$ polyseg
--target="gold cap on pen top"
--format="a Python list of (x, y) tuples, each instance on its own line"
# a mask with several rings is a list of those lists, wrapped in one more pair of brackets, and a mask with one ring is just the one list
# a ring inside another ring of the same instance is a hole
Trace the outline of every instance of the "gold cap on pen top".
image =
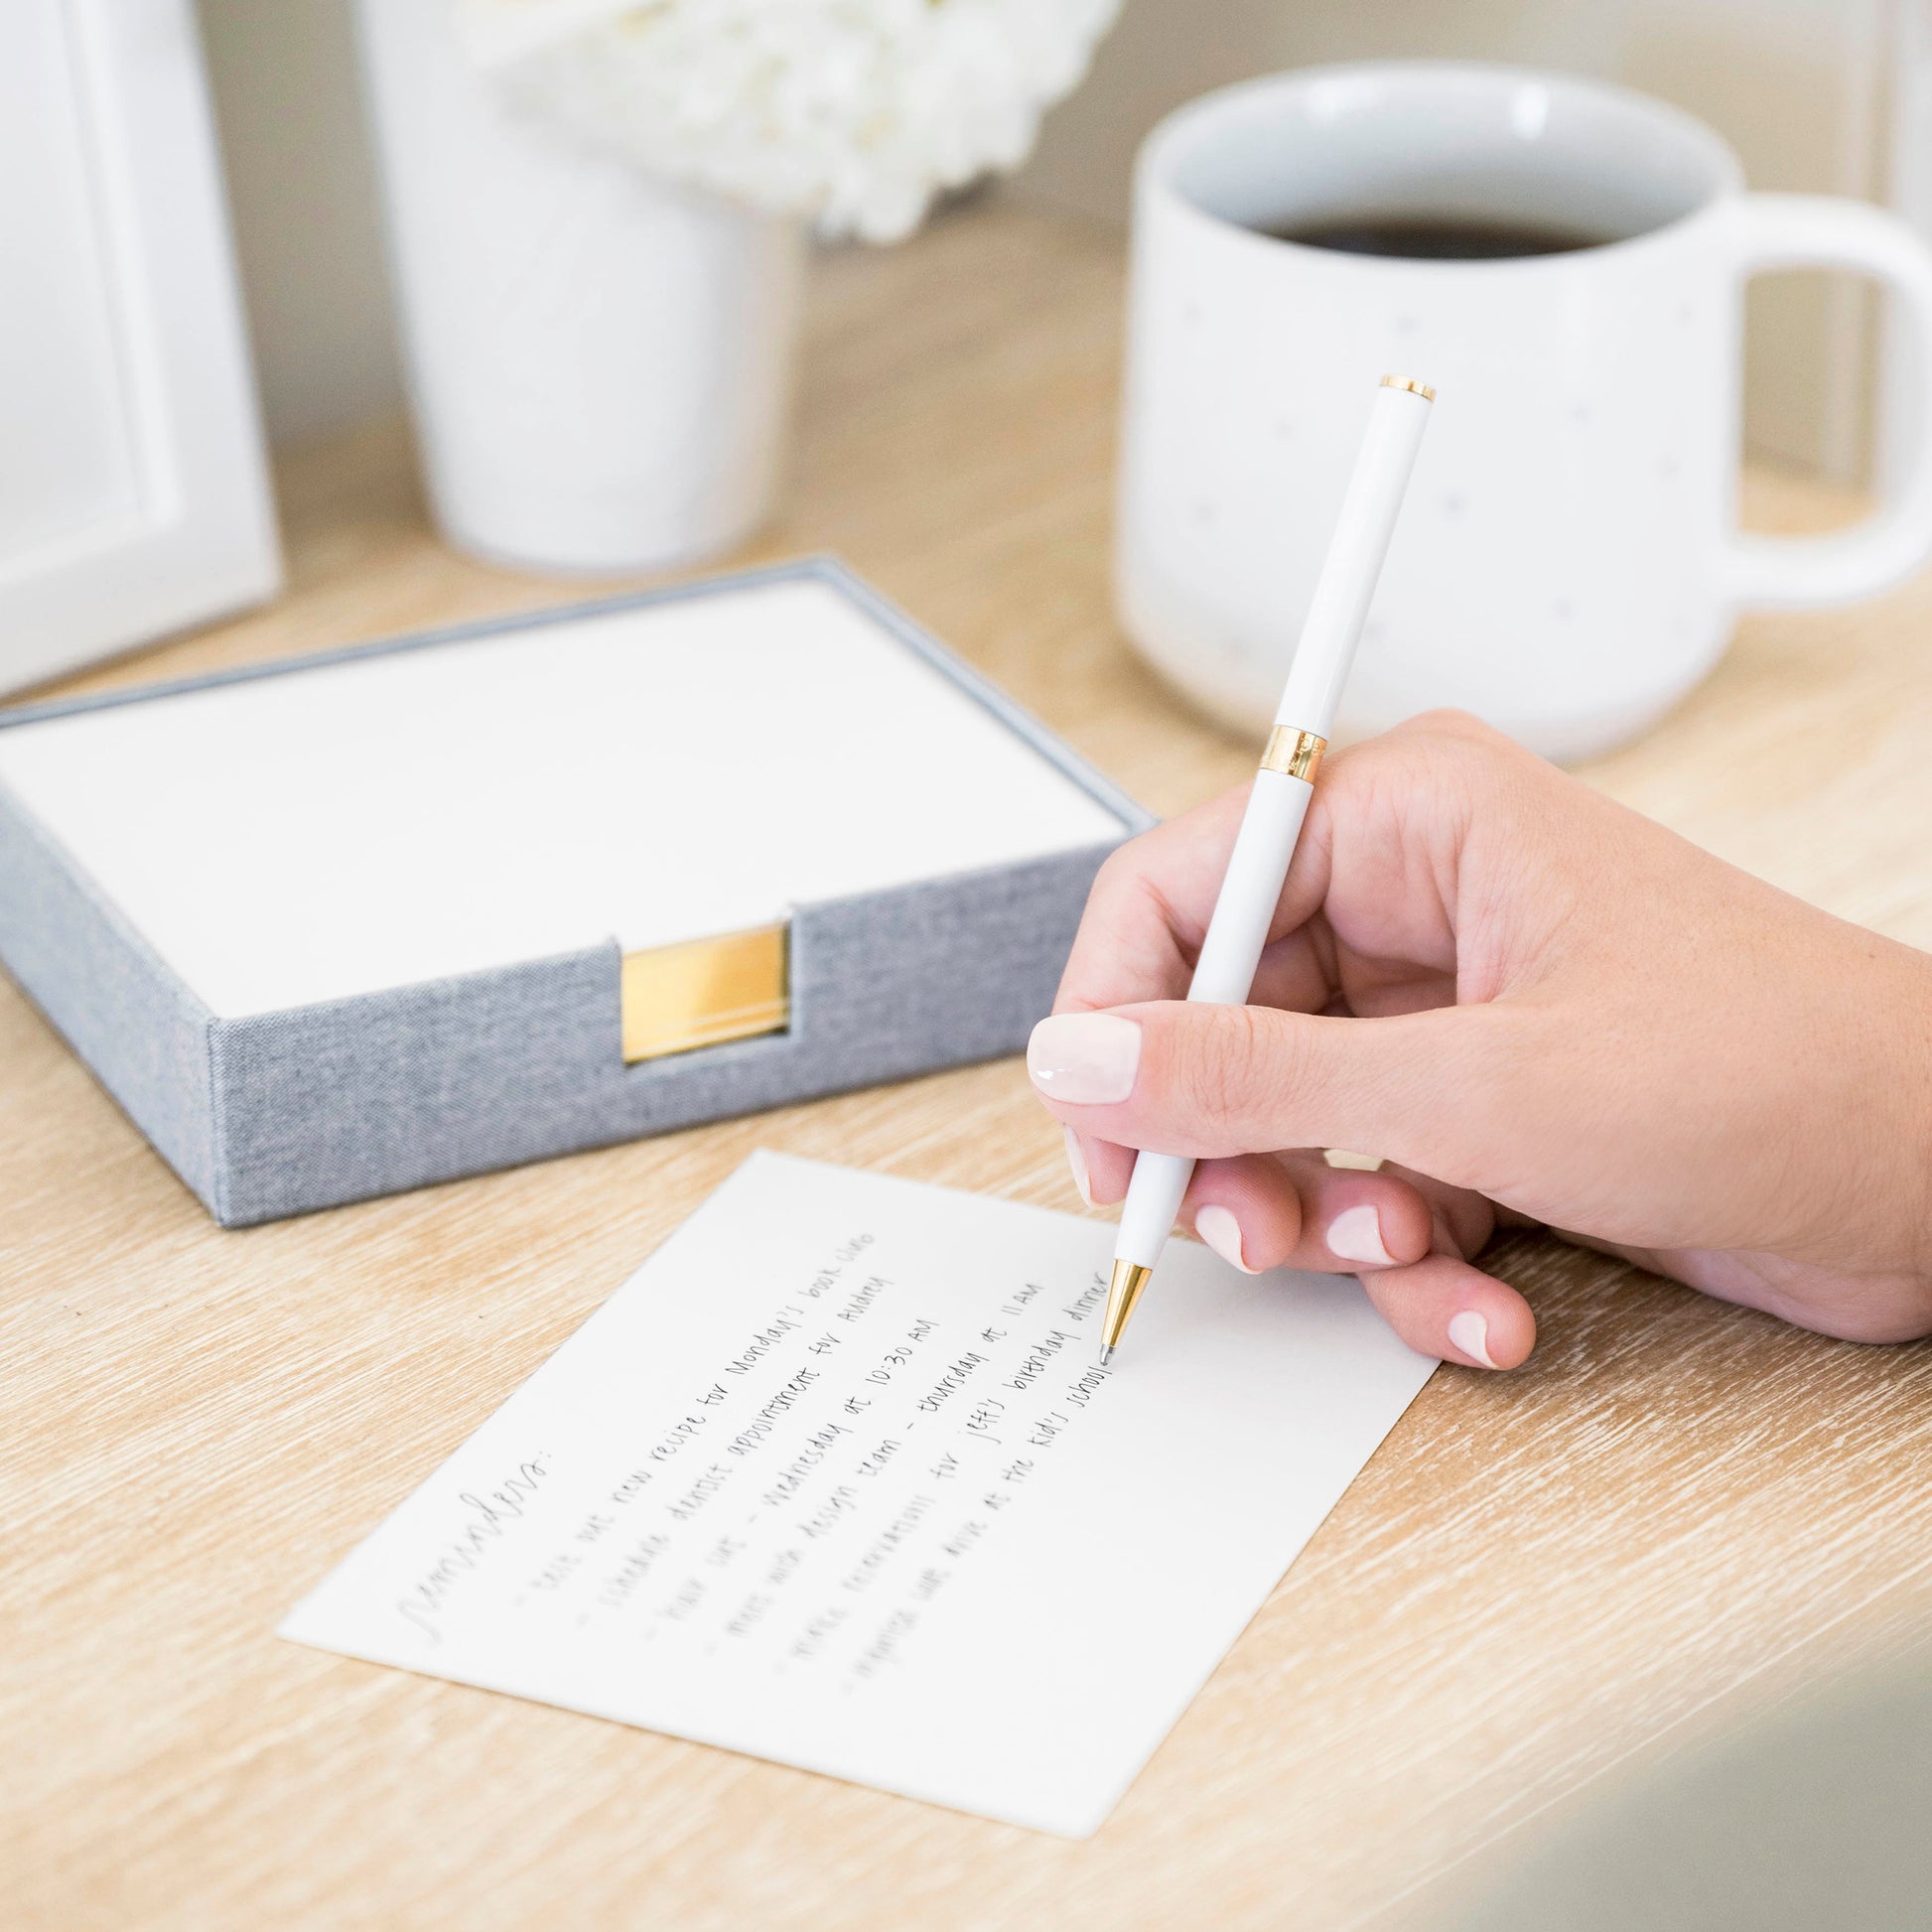
[(1118, 1345), (1142, 1292), (1153, 1271), (1150, 1267), (1123, 1260), (1115, 1260), (1102, 1324), (1100, 1362), (1104, 1366)]
[(1407, 391), (1418, 395), (1432, 403), (1436, 400), (1436, 389), (1413, 377), (1395, 374), (1387, 374), (1382, 379), (1381, 386)]

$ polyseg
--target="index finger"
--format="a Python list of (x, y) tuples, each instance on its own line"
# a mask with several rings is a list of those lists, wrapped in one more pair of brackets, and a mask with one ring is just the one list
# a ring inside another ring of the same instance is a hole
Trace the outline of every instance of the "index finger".
[[(1229, 859), (1250, 788), (1244, 784), (1134, 839), (1111, 855), (1096, 877), (1055, 998), (1055, 1014), (1184, 997)], [(1255, 978), (1252, 1002), (1299, 1011), (1319, 1012), (1333, 995), (1333, 974), (1307, 925), (1272, 935)], [(1308, 863), (1298, 851), (1297, 870)]]

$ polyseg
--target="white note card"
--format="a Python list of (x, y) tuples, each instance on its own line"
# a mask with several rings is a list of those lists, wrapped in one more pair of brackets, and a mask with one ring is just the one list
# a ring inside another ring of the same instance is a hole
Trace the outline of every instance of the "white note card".
[(1349, 1278), (1240, 1275), (1194, 1243), (1173, 1242), (1110, 1370), (1095, 1366), (1113, 1229), (1091, 1220), (769, 1154), (756, 1155), (282, 1624), (281, 1634), (305, 1644), (586, 1712), (1071, 1838), (1092, 1834), (1436, 1366), (1393, 1337)]

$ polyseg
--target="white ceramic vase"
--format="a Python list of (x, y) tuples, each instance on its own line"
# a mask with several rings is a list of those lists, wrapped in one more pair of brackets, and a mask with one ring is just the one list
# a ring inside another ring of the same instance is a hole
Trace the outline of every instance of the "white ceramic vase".
[(454, 40), (448, 0), (358, 0), (363, 67), (383, 178), (388, 231), (418, 436), (435, 513), (452, 543), (490, 560), (550, 572), (618, 575), (693, 561), (731, 549), (766, 515), (780, 470), (805, 243), (801, 224), (653, 180), (621, 161), (601, 157), (503, 103)]

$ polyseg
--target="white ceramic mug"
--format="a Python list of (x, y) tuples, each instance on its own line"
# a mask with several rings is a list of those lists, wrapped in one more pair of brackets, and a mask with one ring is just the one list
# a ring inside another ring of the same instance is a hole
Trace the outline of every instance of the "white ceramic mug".
[[(1358, 737), (1437, 704), (1467, 707), (1551, 758), (1580, 759), (1639, 733), (1713, 667), (1741, 609), (1827, 605), (1871, 595), (1914, 573), (1932, 554), (1932, 389), (1898, 492), (1867, 521), (1832, 537), (1770, 540), (1737, 530), (1744, 284), (1753, 272), (1803, 266), (1853, 269), (1887, 284), (1932, 367), (1932, 253), (1895, 217), (1852, 201), (1745, 194), (1737, 157), (1710, 128), (1672, 107), (1603, 83), (1500, 68), (1434, 63), (1351, 66), (1285, 74), (1218, 91), (1176, 112), (1151, 135), (1139, 163), (1117, 558), (1117, 593), (1126, 627), (1156, 667), (1227, 724), (1259, 732), (1271, 718), (1377, 380), (1396, 371), (1434, 383), (1440, 398), (1337, 728)], [(1609, 238), (1565, 252), (1469, 262), (1360, 255), (1279, 238), (1263, 230), (1380, 218), (1558, 227)]]

